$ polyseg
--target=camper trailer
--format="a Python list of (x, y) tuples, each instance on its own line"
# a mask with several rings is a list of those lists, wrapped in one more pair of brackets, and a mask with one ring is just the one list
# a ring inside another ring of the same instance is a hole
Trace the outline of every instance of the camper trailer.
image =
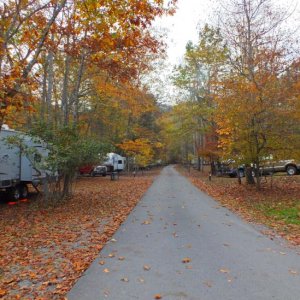
[(107, 173), (116, 172), (120, 172), (124, 170), (125, 169), (126, 159), (126, 158), (119, 155), (115, 153), (108, 153), (105, 161), (104, 164), (107, 168)]
[[(11, 200), (17, 200), (21, 198), (26, 198), (28, 193), (28, 184), (31, 184), (36, 187), (46, 175), (46, 171), (37, 169), (35, 165), (41, 161), (42, 157), (45, 157), (49, 154), (45, 144), (41, 141), (36, 141), (29, 136), (17, 131), (12, 130), (7, 127), (2, 127), (0, 134), (0, 192), (6, 192)], [(30, 148), (35, 149), (32, 155), (25, 155), (19, 147), (14, 145), (10, 145), (7, 141), (7, 138), (13, 136), (17, 136), (21, 138), (26, 148)]]

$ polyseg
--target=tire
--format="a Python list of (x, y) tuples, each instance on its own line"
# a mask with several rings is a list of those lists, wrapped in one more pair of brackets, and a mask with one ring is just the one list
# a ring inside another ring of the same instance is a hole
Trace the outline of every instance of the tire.
[(94, 171), (91, 171), (90, 174), (90, 176), (95, 177), (95, 175), (96, 175)]
[(28, 197), (28, 188), (26, 184), (22, 185), (20, 187), (20, 198), (23, 199)]
[(13, 201), (18, 201), (20, 198), (20, 187), (18, 186), (14, 186), (16, 187), (11, 187), (8, 192), (9, 194), (9, 199)]
[(297, 172), (297, 168), (295, 166), (291, 165), (287, 166), (286, 169), (287, 175), (291, 176), (296, 175)]
[(102, 174), (102, 177), (106, 177), (107, 174), (105, 173), (106, 174)]

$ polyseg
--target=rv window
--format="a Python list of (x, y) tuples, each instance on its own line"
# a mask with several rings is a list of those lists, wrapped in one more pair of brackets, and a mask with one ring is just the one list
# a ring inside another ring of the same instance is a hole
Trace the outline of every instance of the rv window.
[(118, 160), (118, 164), (122, 164), (124, 162), (122, 160)]

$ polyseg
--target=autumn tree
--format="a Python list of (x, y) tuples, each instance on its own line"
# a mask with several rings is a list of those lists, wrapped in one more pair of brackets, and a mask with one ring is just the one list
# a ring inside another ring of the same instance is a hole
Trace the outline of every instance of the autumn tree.
[(186, 129), (184, 135), (188, 135), (192, 137), (193, 143), (194, 154), (197, 158), (198, 164), (198, 169), (202, 169), (204, 158), (211, 158), (215, 150), (211, 146), (216, 143), (216, 139), (213, 135), (215, 126), (213, 118), (213, 112), (215, 107), (213, 99), (213, 94), (215, 83), (222, 72), (226, 59), (227, 49), (224, 43), (219, 29), (206, 25), (199, 31), (199, 40), (196, 44), (188, 43), (186, 47), (186, 51), (184, 59), (184, 63), (176, 68), (173, 78), (175, 85), (184, 91), (186, 104), (178, 106), (173, 112), (180, 111), (181, 108), (185, 113), (185, 119), (183, 125)]
[(44, 48), (48, 41), (49, 34), (58, 16), (66, 4), (66, 0), (50, 1), (24, 1), (20, 0), (14, 1), (8, 1), (4, 0), (0, 5), (0, 102), (0, 129), (7, 115), (23, 108), (30, 108), (30, 102), (32, 99), (32, 94), (36, 87), (31, 73), (34, 67), (38, 62)]
[[(271, 155), (278, 158), (289, 157), (293, 156), (293, 145), (292, 141), (295, 137), (295, 127), (299, 126), (299, 122), (296, 118), (295, 112), (296, 98), (293, 94), (295, 90), (290, 90), (291, 84), (287, 84), (288, 71), (292, 63), (294, 56), (291, 52), (291, 39), (284, 31), (281, 26), (286, 18), (286, 13), (281, 13), (272, 6), (270, 0), (234, 0), (223, 7), (230, 7), (230, 11), (224, 9), (221, 30), (230, 52), (228, 57), (230, 61), (227, 75), (221, 79), (216, 99), (218, 105), (217, 118), (218, 130), (220, 145), (226, 156), (248, 164), (254, 163), (258, 187), (260, 186), (259, 169), (265, 159)], [(251, 168), (248, 168), (247, 176), (248, 182), (252, 182)]]
[(116, 145), (126, 154), (127, 158), (127, 161), (131, 160), (132, 163), (134, 168), (137, 166), (143, 168), (144, 168), (152, 162), (154, 157), (155, 151), (156, 150), (162, 147), (161, 143), (157, 142), (155, 142), (155, 143), (148, 139), (144, 138), (138, 138), (140, 139), (131, 140), (127, 140), (123, 141), (123, 143)]
[[(68, 184), (74, 176), (76, 169), (84, 160), (80, 159), (72, 159), (76, 166), (71, 163), (69, 158), (84, 157), (83, 153), (79, 153), (81, 148), (89, 152), (93, 147), (81, 147), (77, 145), (86, 145), (85, 141), (88, 137), (96, 142), (113, 144), (120, 143), (125, 139), (138, 139), (143, 136), (150, 141), (155, 134), (151, 123), (157, 110), (155, 100), (139, 79), (142, 73), (146, 73), (152, 61), (163, 54), (163, 43), (151, 30), (151, 24), (157, 16), (174, 13), (174, 1), (165, 2), (161, 0), (149, 1), (106, 0), (96, 1), (21, 1), (5, 1), (0, 7), (1, 12), (0, 53), (0, 126), (5, 121), (15, 128), (32, 129), (60, 149), (50, 156), (58, 162), (69, 162), (58, 168), (60, 177), (65, 179), (63, 194), (68, 194)], [(60, 139), (56, 136), (57, 133), (64, 138)]]

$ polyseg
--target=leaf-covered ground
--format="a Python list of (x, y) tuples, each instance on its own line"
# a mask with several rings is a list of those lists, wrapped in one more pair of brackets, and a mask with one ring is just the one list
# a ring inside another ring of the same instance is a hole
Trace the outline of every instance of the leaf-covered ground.
[(300, 245), (300, 175), (294, 176), (287, 176), (280, 174), (274, 176), (272, 183), (270, 177), (262, 178), (262, 189), (258, 191), (255, 187), (245, 185), (245, 179), (242, 180), (242, 185), (239, 185), (237, 179), (233, 178), (219, 177), (212, 177), (212, 181), (209, 180), (207, 171), (203, 173), (191, 169), (189, 173), (185, 169), (179, 168), (180, 171), (189, 178), (192, 183), (203, 191), (212, 196), (222, 204), (238, 214), (248, 221), (266, 225), (271, 229), (263, 232), (271, 236), (279, 235), (285, 238), (293, 245)]
[(158, 171), (152, 171), (136, 177), (120, 176), (120, 180), (112, 181), (108, 178), (98, 177), (91, 178), (85, 177), (77, 180), (73, 197), (66, 202), (54, 208), (41, 208), (39, 201), (32, 197), (26, 202), (20, 202), (15, 205), (9, 205), (1, 201), (0, 224), (1, 228), (0, 239), (0, 299), (63, 299), (66, 293), (89, 265), (134, 207), (151, 184)]

